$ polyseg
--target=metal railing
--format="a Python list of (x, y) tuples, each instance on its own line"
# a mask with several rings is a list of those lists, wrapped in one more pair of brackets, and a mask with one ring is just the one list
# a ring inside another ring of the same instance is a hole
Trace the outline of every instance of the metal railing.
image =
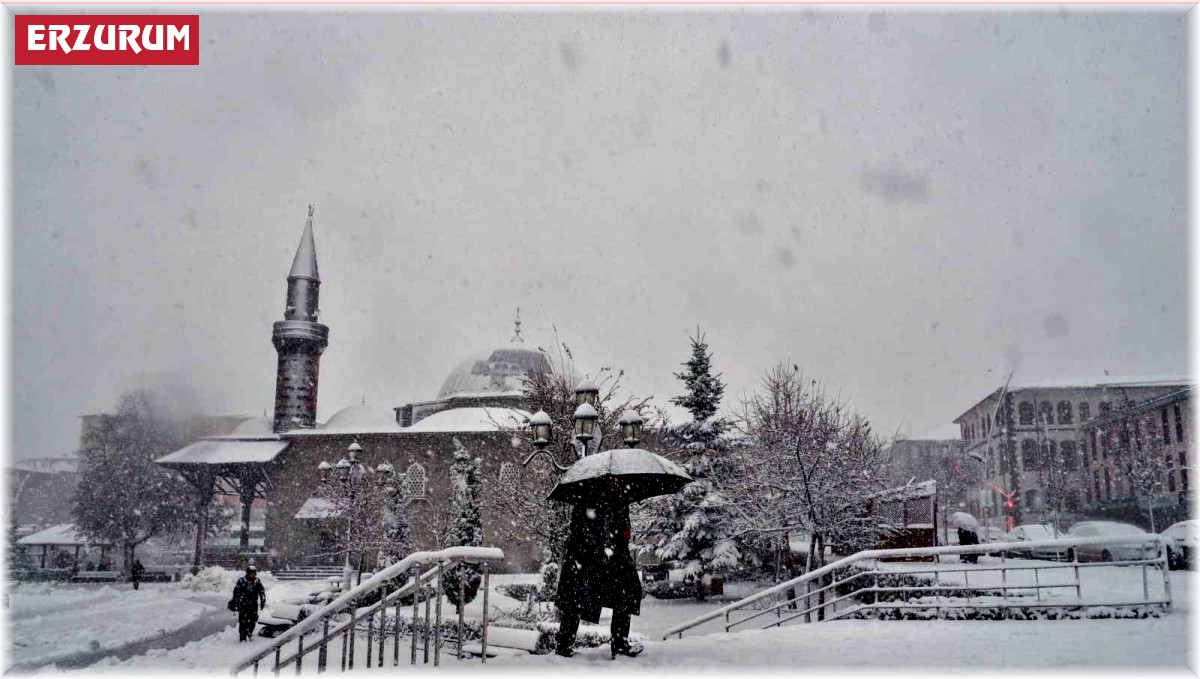
[[(407, 607), (402, 600), (412, 598), (409, 631), (411, 638), (410, 664), (417, 664), (419, 636), (423, 641), (423, 663), (430, 661), (431, 622), (430, 603), (436, 602), (433, 622), (433, 665), (440, 665), (442, 645), (442, 600), (440, 588), (431, 592), (431, 586), (449, 569), (461, 563), (480, 563), (482, 574), (483, 619), (481, 632), (482, 662), (487, 661), (488, 598), (490, 564), (504, 561), (504, 553), (500, 548), (454, 547), (438, 551), (413, 553), (359, 584), (284, 632), (269, 646), (238, 662), (230, 671), (235, 676), (250, 668), (257, 677), (260, 664), (267, 659), (275, 676), (288, 665), (294, 665), (296, 675), (302, 672), (304, 657), (316, 651), (316, 672), (324, 672), (328, 664), (330, 643), (341, 637), (340, 660), (341, 670), (354, 669), (356, 636), (365, 622), (366, 667), (384, 666), (386, 645), (391, 635), (392, 666), (400, 663), (402, 610)], [(464, 618), (461, 605), (458, 616), (457, 657), (462, 659)], [(378, 591), (381, 598), (359, 608), (360, 600)], [(391, 630), (386, 629), (388, 607), (392, 607)], [(397, 585), (397, 579), (410, 576), (402, 585)], [(294, 652), (284, 655), (291, 644), (295, 644)], [(463, 583), (460, 579), (460, 602), (462, 598)], [(315, 636), (306, 646), (306, 637)], [(419, 615), (423, 604), (424, 616)]]
[[(757, 619), (763, 629), (798, 620), (805, 622), (834, 620), (870, 610), (925, 610), (942, 619), (951, 611), (994, 609), (1009, 617), (1013, 609), (1080, 608), (1102, 606), (1114, 608), (1159, 607), (1169, 609), (1172, 600), (1164, 537), (1151, 534), (1100, 538), (1080, 538), (957, 546), (862, 551), (665, 630), (663, 640), (721, 618), (725, 633)], [(1141, 566), (1141, 588), (1132, 583), (1133, 594), (1112, 590), (1092, 592), (1085, 598), (1080, 569), (1112, 566)], [(1128, 551), (1131, 544), (1143, 558), (1114, 560), (1111, 553)], [(1151, 593), (1149, 569), (1156, 569), (1161, 576), (1161, 590)], [(932, 564), (883, 563), (887, 560), (932, 558)], [(1105, 554), (1110, 560), (1080, 561), (1080, 552)], [(963, 561), (962, 556), (987, 557), (984, 562), (972, 564)], [(1038, 554), (1060, 559), (1052, 561), (1037, 559)], [(958, 556), (956, 561), (943, 562), (947, 556)]]

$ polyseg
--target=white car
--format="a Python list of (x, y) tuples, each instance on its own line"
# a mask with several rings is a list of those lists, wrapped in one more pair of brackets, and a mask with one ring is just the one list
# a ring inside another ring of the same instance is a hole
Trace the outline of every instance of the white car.
[[(1007, 536), (1007, 542), (1028, 542), (1052, 540), (1067, 537), (1062, 533), (1056, 530), (1053, 526), (1046, 524), (1024, 524), (1014, 528)], [(1068, 551), (1064, 548), (1038, 548), (1034, 549), (1009, 552), (1009, 556), (1043, 559), (1060, 560), (1068, 557)]]
[(1200, 521), (1194, 520), (1179, 521), (1160, 533), (1162, 536), (1168, 539), (1167, 552), (1169, 568), (1190, 568), (1197, 545), (1200, 540)]
[[(1134, 542), (1124, 543), (1108, 543), (1098, 539), (1095, 543), (1072, 547), (1068, 553), (1068, 560), (1074, 560), (1077, 556), (1079, 561), (1101, 561), (1105, 562), (1138, 560), (1155, 558), (1158, 553), (1158, 545)], [(1150, 536), (1147, 532), (1135, 525), (1109, 521), (1089, 521), (1076, 524), (1069, 530), (1069, 538), (1102, 538), (1136, 536)]]

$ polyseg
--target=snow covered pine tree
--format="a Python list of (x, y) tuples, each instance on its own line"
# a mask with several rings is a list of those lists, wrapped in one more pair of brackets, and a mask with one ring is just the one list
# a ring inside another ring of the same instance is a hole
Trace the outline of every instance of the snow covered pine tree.
[[(481, 480), (481, 459), (472, 457), (457, 438), (452, 441), (455, 447), (454, 460), (450, 468), (452, 492), (451, 507), (456, 521), (443, 547), (460, 546), (482, 546), (482, 526), (480, 510)], [(472, 564), (461, 564), (443, 574), (442, 587), (448, 599), (461, 612), (461, 607), (473, 600), (479, 588), (481, 580), (479, 566)], [(460, 601), (460, 584), (462, 588), (462, 596)]]
[(662, 427), (662, 444), (672, 450), (671, 457), (679, 461), (694, 480), (678, 493), (647, 504), (647, 537), (657, 557), (685, 570), (685, 576), (695, 582), (695, 597), (705, 599), (709, 588), (704, 581), (704, 577), (728, 572), (742, 565), (742, 551), (733, 537), (731, 509), (714, 478), (734, 474), (734, 464), (722, 435), (728, 427), (724, 420), (714, 419), (725, 388), (720, 376), (711, 373), (711, 355), (703, 334), (698, 330), (691, 340), (692, 357), (684, 364), (686, 371), (675, 376), (684, 383), (686, 393), (671, 399), (671, 403), (687, 408), (693, 416), (693, 422)]

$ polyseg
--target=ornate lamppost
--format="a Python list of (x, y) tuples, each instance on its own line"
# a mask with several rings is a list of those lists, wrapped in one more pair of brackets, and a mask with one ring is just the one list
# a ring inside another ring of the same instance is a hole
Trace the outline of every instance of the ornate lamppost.
[[(343, 484), (343, 489), (349, 500), (349, 506), (345, 508), (347, 516), (346, 551), (343, 570), (343, 589), (348, 590), (351, 586), (353, 570), (351, 563), (351, 554), (353, 542), (353, 523), (359, 489), (366, 470), (358, 459), (363, 450), (357, 441), (351, 443), (347, 450), (347, 456), (331, 466), (327, 461), (322, 461), (318, 466), (322, 484), (327, 484), (330, 480), (330, 470), (335, 471), (336, 481)], [(361, 566), (361, 554), (359, 560)]]

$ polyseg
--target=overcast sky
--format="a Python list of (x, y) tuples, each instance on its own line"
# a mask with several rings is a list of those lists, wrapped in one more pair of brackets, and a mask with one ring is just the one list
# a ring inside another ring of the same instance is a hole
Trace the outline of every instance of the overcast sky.
[(468, 354), (508, 342), (517, 305), (530, 343), (549, 345), (555, 325), (586, 372), (605, 365), (626, 369), (629, 389), (665, 401), (680, 390), (671, 374), (688, 355), (688, 332), (703, 327), (732, 402), (779, 359), (796, 364), (840, 393), (884, 431), (902, 428), (917, 436), (941, 429), (1015, 370), (1020, 381), (1099, 375), (1181, 375), (1187, 372), (1186, 8), (1132, 12), (944, 12), (821, 7), (784, 12), (390, 12), (202, 13), (200, 67), (12, 68), (12, 224), (13, 431), (17, 455), (62, 455), (77, 447), (79, 414), (111, 410), (122, 390), (172, 374), (195, 389), (209, 412), (260, 414), (273, 408), (275, 361), (270, 324), (282, 318), (286, 278), (310, 202), (315, 203), (323, 321), (332, 329), (320, 369), (319, 420), (358, 402), (393, 406), (434, 397), (445, 375)]

